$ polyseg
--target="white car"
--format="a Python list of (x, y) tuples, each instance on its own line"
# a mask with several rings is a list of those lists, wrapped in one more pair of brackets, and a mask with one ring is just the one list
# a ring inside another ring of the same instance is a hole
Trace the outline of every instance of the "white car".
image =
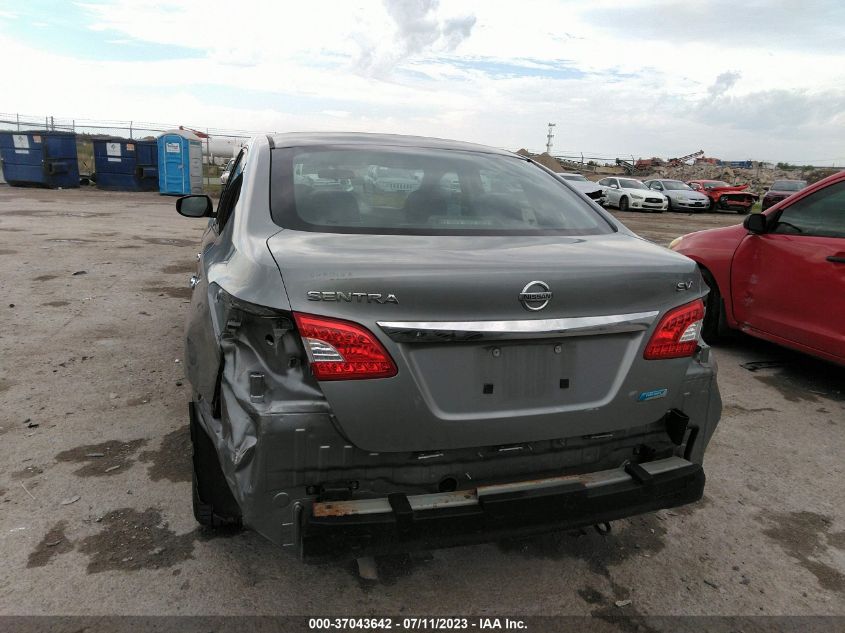
[(227, 184), (230, 174), (230, 172), (235, 160), (236, 159), (232, 158), (227, 163), (223, 171), (220, 176), (220, 183), (225, 186)]
[(642, 182), (633, 178), (613, 177), (607, 177), (597, 182), (602, 186), (607, 206), (616, 206), (621, 211), (637, 210), (657, 212), (662, 212), (668, 208), (668, 199), (661, 193), (651, 190)]
[(602, 206), (605, 204), (603, 189), (598, 183), (591, 181), (581, 174), (575, 173), (556, 173), (557, 177), (570, 183), (575, 188), (582, 192)]

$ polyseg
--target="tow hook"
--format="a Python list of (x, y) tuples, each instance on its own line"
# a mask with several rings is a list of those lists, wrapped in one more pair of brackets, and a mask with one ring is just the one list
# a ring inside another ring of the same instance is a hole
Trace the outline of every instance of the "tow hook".
[(610, 522), (602, 522), (604, 523), (596, 524), (592, 527), (602, 536), (606, 536), (610, 534), (612, 529)]

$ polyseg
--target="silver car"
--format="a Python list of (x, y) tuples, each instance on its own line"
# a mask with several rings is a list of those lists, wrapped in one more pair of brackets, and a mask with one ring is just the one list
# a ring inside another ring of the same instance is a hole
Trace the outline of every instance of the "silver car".
[[(309, 559), (443, 546), (601, 523), (699, 500), (704, 489), (703, 455), (722, 412), (715, 367), (700, 334), (707, 288), (693, 261), (642, 239), (551, 172), (518, 155), (488, 147), (429, 138), (357, 134), (284, 134), (253, 139), (246, 166), (238, 158), (215, 211), (207, 196), (186, 196), (176, 203), (181, 215), (208, 218), (195, 274), (185, 342), (185, 370), (191, 385), (190, 424), (194, 450), (193, 505), (197, 521), (208, 526), (247, 525), (290, 552)], [(372, 165), (419, 175), (418, 188), (389, 195), (363, 190), (364, 177)], [(296, 181), (295, 173), (351, 172), (352, 191), (320, 190)]]
[(644, 185), (653, 190), (661, 193), (669, 200), (669, 211), (676, 211), (701, 212), (708, 210), (711, 202), (707, 196), (694, 190), (684, 182), (672, 179), (653, 179), (645, 181)]

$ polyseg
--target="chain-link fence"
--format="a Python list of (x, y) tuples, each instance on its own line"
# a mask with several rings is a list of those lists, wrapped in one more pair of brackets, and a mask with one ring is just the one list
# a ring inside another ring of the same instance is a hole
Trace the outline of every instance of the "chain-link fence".
[(243, 140), (266, 132), (250, 130), (215, 128), (200, 126), (141, 121), (77, 119), (59, 117), (0, 112), (0, 129), (21, 131), (34, 130), (48, 130), (69, 131), (81, 134), (120, 136), (127, 138), (140, 139), (149, 136), (156, 136), (165, 131), (182, 128), (215, 138), (239, 139)]
[(60, 117), (0, 112), (0, 130), (17, 131), (21, 132), (47, 130), (71, 132), (77, 134), (77, 150), (80, 173), (84, 175), (94, 172), (92, 140), (99, 137), (116, 137), (139, 140), (158, 137), (163, 132), (181, 129), (197, 134), (202, 143), (204, 183), (212, 192), (219, 184), (219, 176), (228, 160), (234, 156), (242, 145), (252, 137), (266, 132), (249, 130), (229, 129), (144, 121), (79, 119)]

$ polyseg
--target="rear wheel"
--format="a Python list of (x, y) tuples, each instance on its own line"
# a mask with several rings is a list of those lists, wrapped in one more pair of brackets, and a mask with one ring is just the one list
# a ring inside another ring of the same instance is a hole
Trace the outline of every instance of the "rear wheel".
[(626, 196), (624, 196), (620, 198), (619, 205), (619, 210), (623, 212), (625, 212), (629, 211), (629, 204), (628, 200)]
[(702, 269), (702, 275), (710, 290), (705, 302), (706, 308), (705, 316), (702, 328), (702, 338), (709, 344), (715, 343), (725, 340), (730, 334), (731, 330), (727, 324), (726, 311), (725, 305), (718, 286), (712, 274), (707, 269)]
[(203, 428), (198, 422), (193, 403), (190, 403), (190, 432), (193, 448), (192, 500), (194, 516), (198, 523), (211, 528), (230, 527), (241, 527), (241, 514), (240, 509), (229, 488), (219, 462), (215, 447)]

